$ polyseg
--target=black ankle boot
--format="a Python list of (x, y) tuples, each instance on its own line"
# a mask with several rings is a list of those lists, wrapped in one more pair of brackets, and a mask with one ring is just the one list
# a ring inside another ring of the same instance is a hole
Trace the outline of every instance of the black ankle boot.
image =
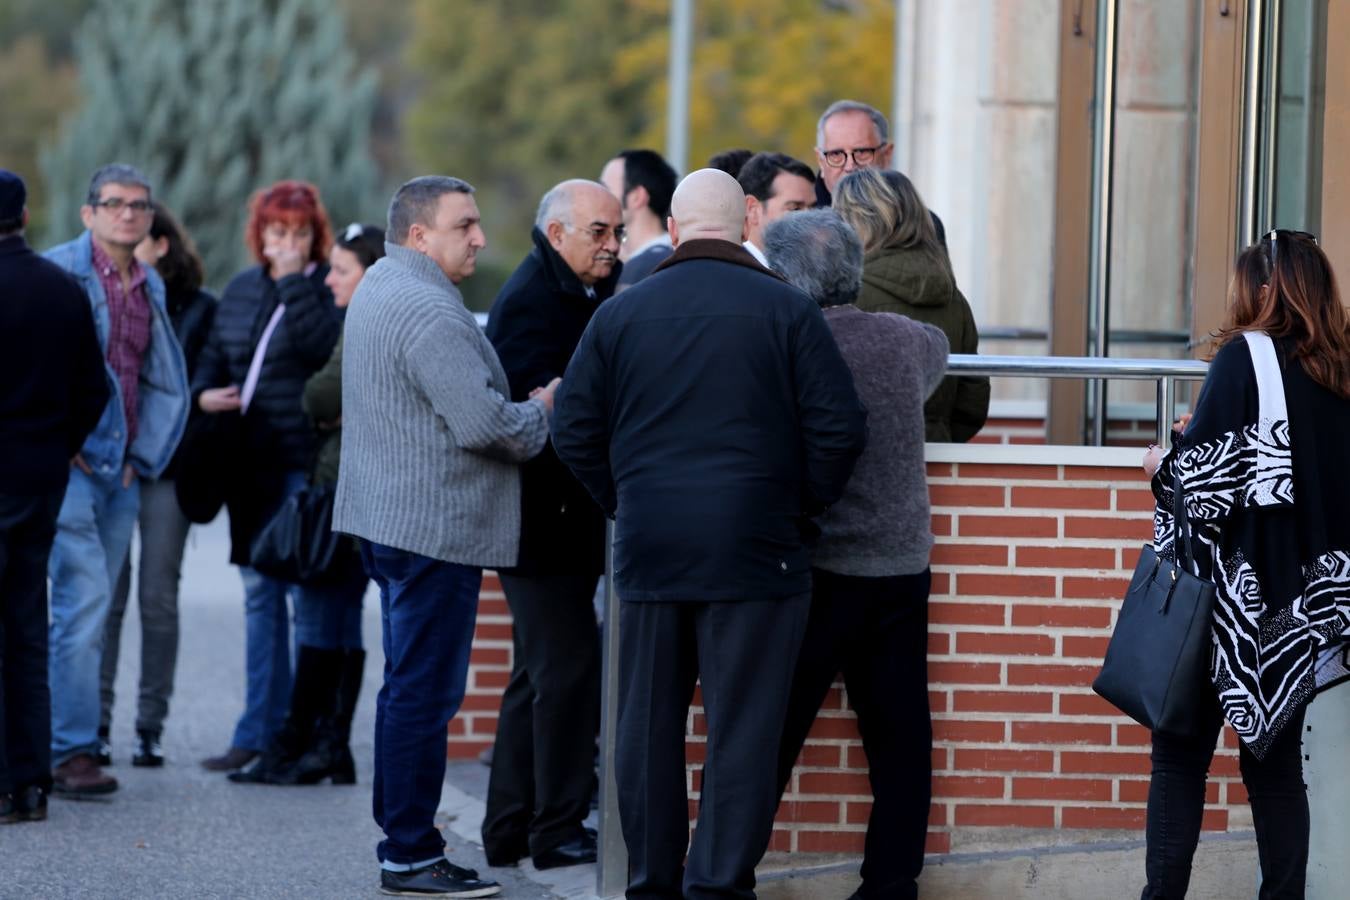
[(365, 650), (344, 650), (340, 679), (336, 684), (332, 696), (332, 704), (327, 715), (321, 719), (313, 746), (298, 761), (295, 771), (296, 783), (313, 784), (328, 778), (335, 784), (354, 784), (356, 780), (354, 762), (349, 746), (351, 723), (359, 696), (364, 670)]
[(319, 719), (327, 711), (332, 685), (341, 677), (342, 651), (324, 649), (301, 644), (298, 654), (289, 710), (285, 721), (252, 768), (229, 774), (229, 780), (238, 783), (297, 784), (297, 762), (312, 744)]

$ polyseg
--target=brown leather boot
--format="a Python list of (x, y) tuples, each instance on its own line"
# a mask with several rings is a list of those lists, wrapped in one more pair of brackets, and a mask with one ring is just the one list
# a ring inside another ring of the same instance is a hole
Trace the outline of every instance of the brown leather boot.
[(113, 777), (105, 774), (99, 766), (92, 754), (82, 753), (75, 756), (53, 769), (53, 794), (72, 797), (100, 795), (115, 792), (118, 788), (118, 781)]

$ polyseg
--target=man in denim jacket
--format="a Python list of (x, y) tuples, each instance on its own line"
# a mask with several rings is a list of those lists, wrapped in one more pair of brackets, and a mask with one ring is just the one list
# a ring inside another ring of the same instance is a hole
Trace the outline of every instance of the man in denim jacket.
[(116, 790), (118, 781), (102, 772), (96, 761), (100, 707), (99, 678), (102, 638), (114, 584), (127, 553), (139, 506), (138, 477), (155, 478), (165, 469), (184, 429), (189, 403), (185, 363), (166, 310), (164, 286), (156, 271), (137, 262), (131, 252), (148, 233), (152, 220), (149, 181), (133, 167), (114, 163), (95, 171), (81, 216), (87, 230), (75, 240), (48, 250), (46, 257), (72, 274), (88, 296), (113, 395), (94, 430), (72, 462), (70, 479), (60, 513), (48, 571), (51, 582), (50, 670), (52, 725), (53, 793), (71, 795), (106, 794)]

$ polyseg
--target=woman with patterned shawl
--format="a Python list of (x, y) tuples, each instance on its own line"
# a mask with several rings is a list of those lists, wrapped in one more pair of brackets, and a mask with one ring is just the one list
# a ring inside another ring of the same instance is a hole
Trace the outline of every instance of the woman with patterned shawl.
[(1350, 677), (1350, 481), (1344, 470), (1350, 459), (1350, 323), (1328, 261), (1311, 234), (1277, 230), (1240, 254), (1231, 290), (1229, 320), (1216, 336), (1217, 349), (1192, 416), (1176, 424), (1172, 448), (1159, 460), (1156, 447), (1145, 460), (1156, 499), (1155, 542), (1161, 555), (1173, 559), (1172, 476), (1179, 476), (1192, 533), (1191, 546), (1195, 574), (1216, 584), (1211, 673), (1215, 699), (1199, 738), (1153, 733), (1152, 778), (1148, 800), (1145, 898), (1184, 898), (1201, 825), (1206, 776), (1224, 718), (1240, 737), (1240, 766), (1252, 808), (1262, 872), (1261, 898), (1304, 897), (1310, 817), (1301, 761), (1301, 733), (1307, 704), (1318, 691)]

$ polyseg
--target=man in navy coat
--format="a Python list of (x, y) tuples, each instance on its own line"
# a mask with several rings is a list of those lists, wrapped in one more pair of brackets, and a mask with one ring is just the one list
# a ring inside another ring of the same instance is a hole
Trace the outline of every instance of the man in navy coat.
[(51, 698), (49, 685), (47, 567), (72, 461), (97, 423), (111, 394), (89, 304), (78, 283), (61, 268), (35, 254), (24, 240), (26, 190), (21, 178), (0, 169), (0, 386), (0, 538), (0, 824), (44, 819), (51, 785)]
[[(521, 535), (517, 566), (498, 572), (513, 620), (513, 668), (500, 708), (482, 836), (489, 865), (513, 865), (528, 855), (539, 870), (596, 861), (596, 835), (584, 828), (594, 784), (595, 735), (599, 720), (600, 652), (593, 600), (604, 565), (605, 518), (599, 507), (548, 447), (521, 466)], [(555, 186), (542, 198), (532, 233), (533, 247), (495, 299), (486, 329), (509, 380), (512, 400), (520, 403), (561, 375), (595, 309), (614, 294), (622, 267), (617, 257), (625, 233), (619, 201), (601, 184), (574, 178)]]
[[(865, 441), (865, 416), (847, 367), (815, 302), (756, 262), (743, 247), (745, 198), (733, 177), (706, 168), (687, 176), (674, 193), (669, 229), (676, 251), (652, 275), (599, 307), (579, 344), (556, 397), (552, 433), (555, 450), (616, 523), (614, 566), (620, 610), (620, 675), (616, 765), (621, 823), (630, 858), (629, 898), (752, 896), (755, 866), (768, 846), (776, 804), (775, 763), (793, 668), (803, 637), (811, 588), (809, 542), (815, 529), (808, 520), (839, 497)], [(708, 731), (698, 822), (686, 865), (685, 722), (696, 679), (700, 679)]]

